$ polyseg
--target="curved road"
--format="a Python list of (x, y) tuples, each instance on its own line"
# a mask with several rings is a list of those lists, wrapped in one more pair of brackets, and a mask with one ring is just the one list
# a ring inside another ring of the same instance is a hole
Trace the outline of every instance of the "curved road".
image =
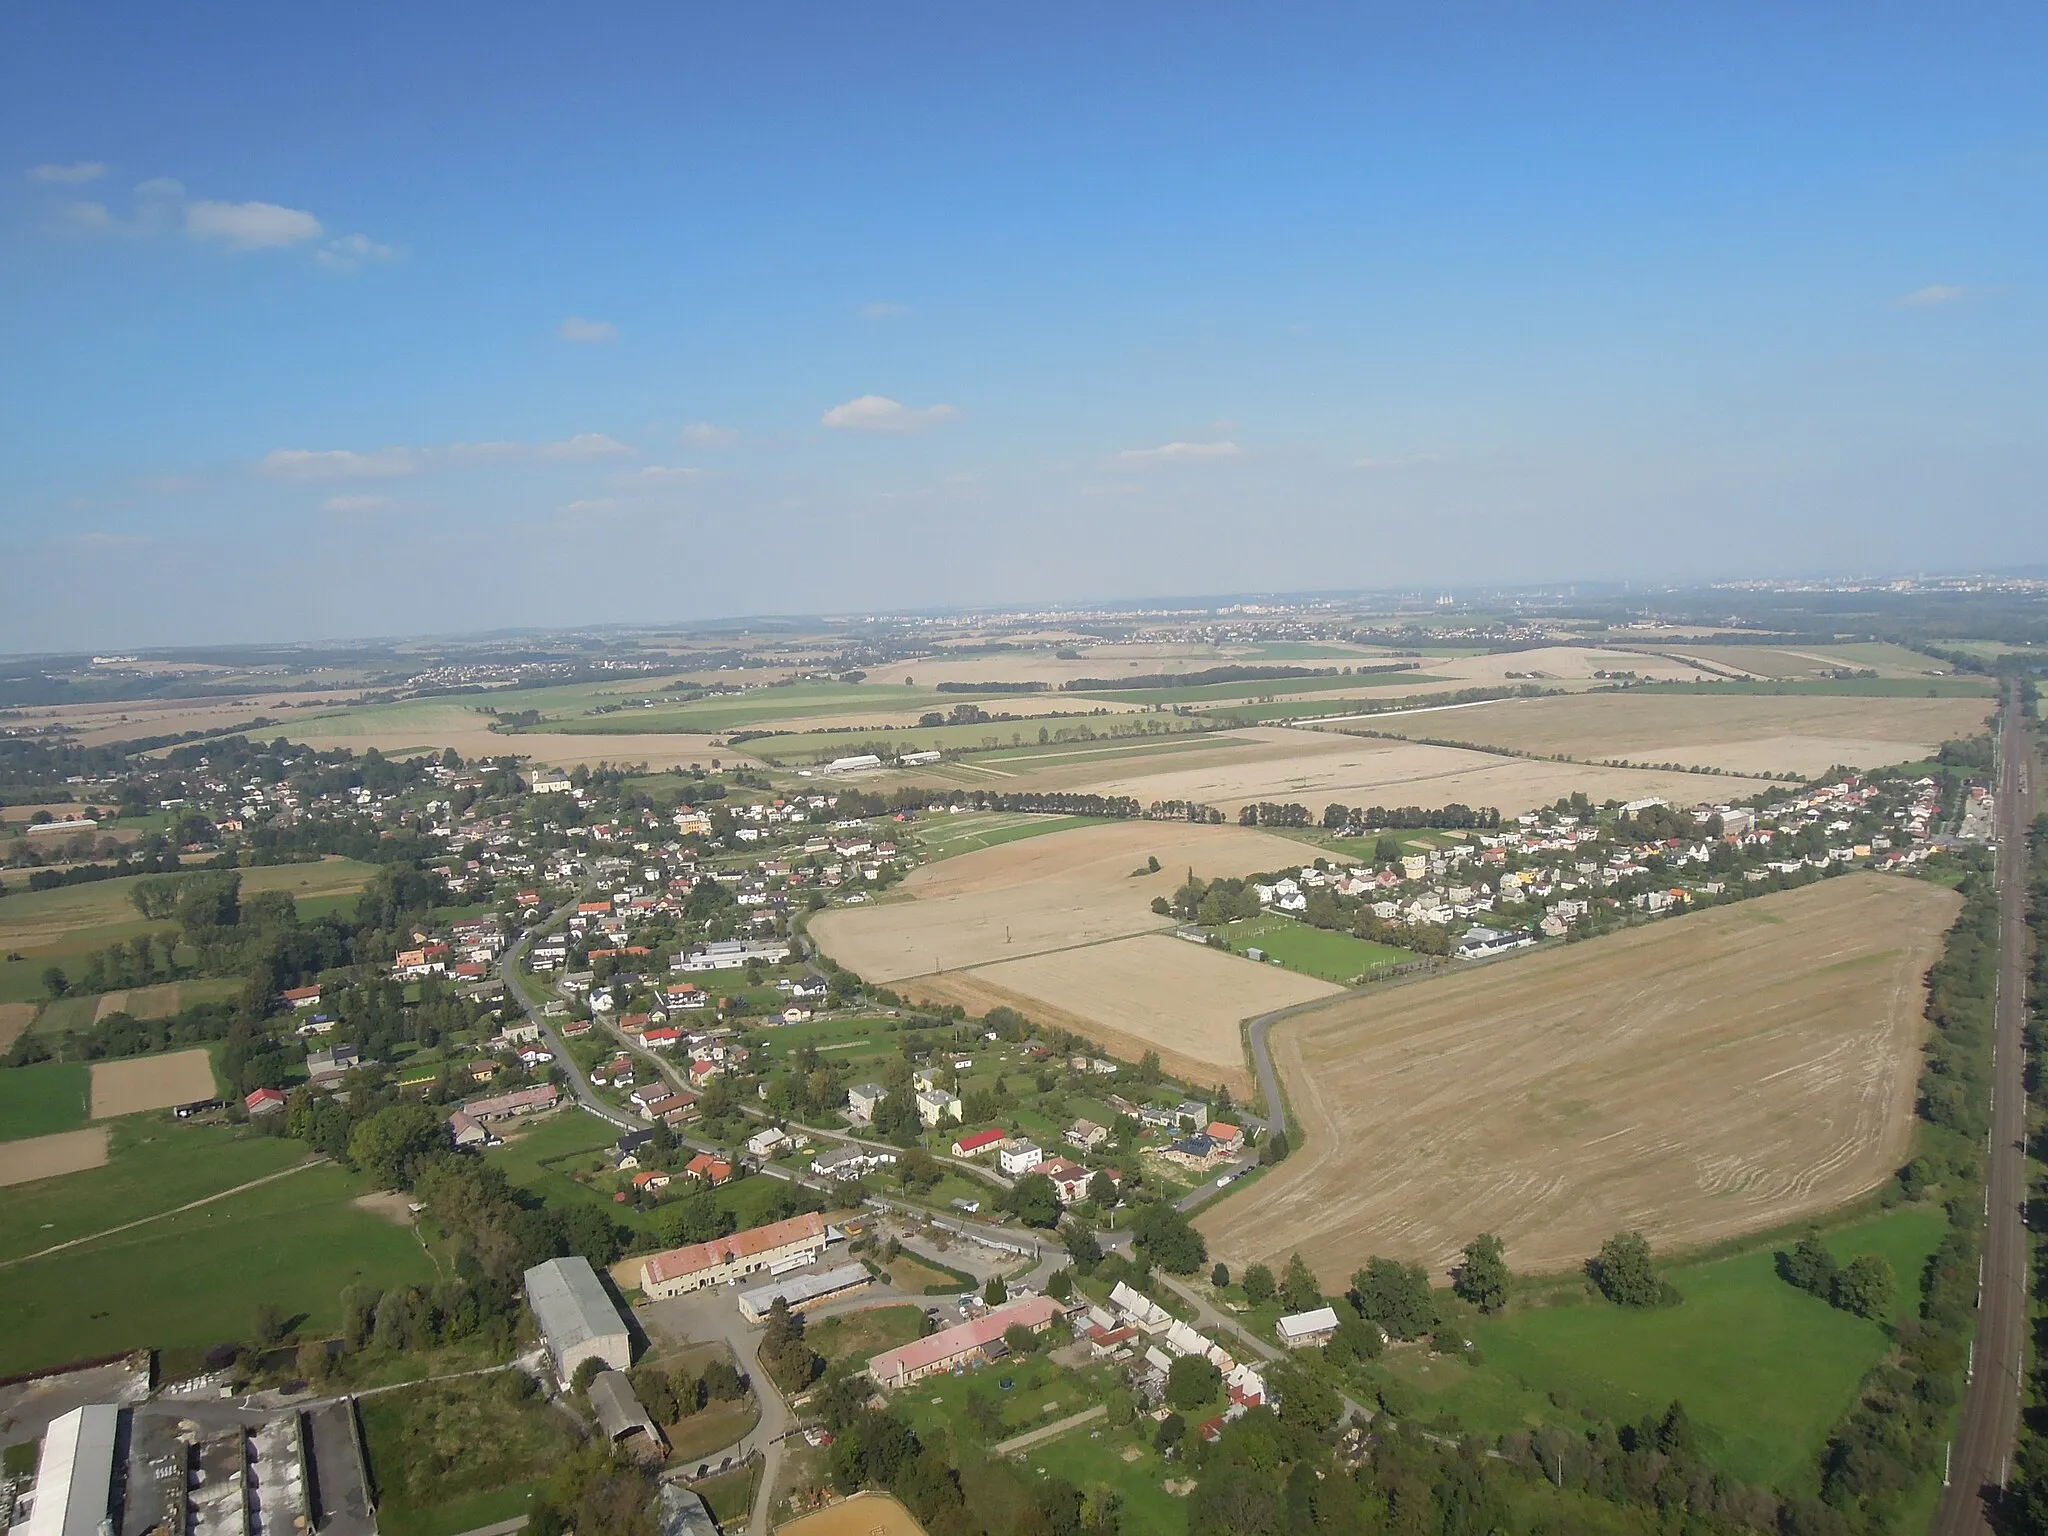
[(2033, 748), (2014, 683), (2008, 687), (2000, 745), (1997, 823), (2001, 942), (1998, 966), (1992, 1119), (1986, 1225), (1977, 1332), (1959, 1432), (1950, 1447), (1950, 1466), (1934, 1536), (1971, 1536), (1992, 1531), (1990, 1513), (2006, 1482), (2018, 1427), (2026, 1349), (2029, 1263), (2024, 1218), (2027, 1194), (2024, 1029), (2028, 839), (2034, 799)]

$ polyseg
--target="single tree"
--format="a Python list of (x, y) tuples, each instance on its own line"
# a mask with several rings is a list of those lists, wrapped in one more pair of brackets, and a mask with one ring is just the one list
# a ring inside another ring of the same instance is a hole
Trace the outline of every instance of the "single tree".
[(1007, 1299), (1007, 1287), (1000, 1275), (990, 1275), (983, 1288), (982, 1299), (986, 1305), (992, 1307), (1003, 1304)]
[(1662, 1298), (1662, 1284), (1654, 1268), (1650, 1245), (1640, 1232), (1618, 1233), (1606, 1241), (1588, 1265), (1591, 1277), (1603, 1295), (1616, 1304), (1635, 1307), (1654, 1307)]
[(1831, 1299), (1835, 1306), (1865, 1318), (1881, 1321), (1890, 1316), (1896, 1292), (1894, 1273), (1889, 1263), (1878, 1255), (1861, 1255), (1854, 1259), (1834, 1277)]
[(1505, 1262), (1503, 1245), (1498, 1237), (1490, 1233), (1482, 1233), (1463, 1249), (1463, 1260), (1454, 1277), (1453, 1290), (1461, 1297), (1488, 1313), (1498, 1312), (1506, 1305), (1509, 1272)]
[(1298, 1251), (1292, 1254), (1280, 1283), (1280, 1294), (1283, 1305), (1293, 1312), (1309, 1311), (1321, 1307), (1324, 1303), (1320, 1282)]
[(1228, 1286), (1230, 1282), (1230, 1272), (1226, 1264), (1219, 1262), (1213, 1268), (1211, 1274), (1211, 1283), (1213, 1287), (1220, 1290)]
[(1831, 1299), (1839, 1265), (1816, 1231), (1810, 1231), (1801, 1238), (1790, 1253), (1781, 1257), (1780, 1272), (1790, 1284), (1824, 1299)]
[(1245, 1270), (1242, 1280), (1243, 1288), (1248, 1302), (1255, 1306), (1261, 1306), (1271, 1301), (1276, 1293), (1276, 1286), (1271, 1270), (1262, 1264), (1253, 1264)]

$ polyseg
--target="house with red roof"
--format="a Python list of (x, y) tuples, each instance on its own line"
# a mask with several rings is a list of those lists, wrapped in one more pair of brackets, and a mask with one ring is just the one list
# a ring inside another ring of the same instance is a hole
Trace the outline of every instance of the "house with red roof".
[(998, 1128), (955, 1139), (952, 1148), (952, 1155), (956, 1157), (974, 1157), (990, 1152), (1008, 1140), (1007, 1132)]

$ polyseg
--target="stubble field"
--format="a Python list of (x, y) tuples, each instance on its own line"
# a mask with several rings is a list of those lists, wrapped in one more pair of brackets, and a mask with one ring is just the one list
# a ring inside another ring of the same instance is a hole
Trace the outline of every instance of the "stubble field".
[(1888, 876), (1855, 875), (1333, 1005), (1277, 1027), (1274, 1059), (1307, 1138), (1304, 1148), (1260, 1183), (1256, 1201), (1229, 1200), (1198, 1219), (1219, 1259), (1282, 1263), (1295, 1248), (1333, 1285), (1376, 1253), (1424, 1263), (1440, 1277), (1475, 1233), (1498, 1233), (1517, 1271), (1570, 1270), (1616, 1230), (1641, 1229), (1656, 1245), (1699, 1245), (1832, 1208), (1883, 1182), (1906, 1152), (1923, 1027), (1923, 979), (1960, 900), (1943, 887)]
[[(917, 996), (960, 1003), (978, 1012), (1000, 1003), (1133, 1054), (1152, 1048), (1204, 1081), (1246, 1082), (1237, 1026), (1242, 1018), (1336, 991), (1323, 983), (1161, 936), (1175, 924), (1149, 910), (1153, 897), (1171, 894), (1191, 868), (1205, 879), (1301, 866), (1315, 851), (1294, 840), (1241, 828), (1132, 822), (1101, 825), (1010, 843), (922, 867), (904, 881), (904, 899), (819, 914), (810, 931), (827, 953), (865, 978)], [(1133, 874), (1157, 857), (1159, 873)]]
[[(1817, 775), (1838, 764), (1866, 768), (1921, 759), (1944, 741), (1980, 732), (1994, 701), (1990, 698), (1660, 694), (1625, 692), (1497, 701), (1468, 709), (1386, 721), (1384, 729), (1533, 753), (1646, 762), (1673, 762), (1746, 774), (1785, 772)], [(1692, 798), (1722, 798), (1739, 790), (1716, 791), (1711, 780), (1696, 779)]]
[(103, 1119), (212, 1098), (217, 1090), (208, 1051), (197, 1049), (92, 1064), (91, 1111), (93, 1119)]
[(108, 1159), (108, 1131), (104, 1128), (88, 1128), (0, 1143), (0, 1187), (21, 1184), (102, 1166)]

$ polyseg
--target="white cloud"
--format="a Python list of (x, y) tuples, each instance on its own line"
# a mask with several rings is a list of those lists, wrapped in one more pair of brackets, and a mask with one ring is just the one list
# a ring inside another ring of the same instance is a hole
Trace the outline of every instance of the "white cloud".
[(1936, 283), (1924, 286), (1900, 297), (1896, 302), (1903, 307), (1937, 307), (1957, 303), (1974, 296), (1974, 291), (1961, 285)]
[(910, 306), (901, 303), (890, 301), (875, 301), (863, 305), (859, 312), (862, 317), (873, 319), (889, 319), (900, 318), (910, 313)]
[(606, 321), (588, 319), (572, 314), (562, 322), (558, 333), (561, 339), (574, 343), (602, 343), (616, 340), (619, 334), (616, 325)]
[(831, 428), (879, 434), (903, 435), (917, 433), (956, 418), (960, 412), (950, 404), (937, 404), (923, 408), (914, 408), (890, 398), (870, 394), (861, 396), (827, 410), (821, 418), (822, 424)]
[(367, 236), (357, 233), (327, 241), (315, 255), (320, 264), (332, 270), (343, 272), (354, 272), (367, 262), (387, 261), (393, 259), (397, 253), (394, 247), (370, 240)]
[(102, 162), (79, 162), (66, 164), (48, 163), (35, 166), (28, 173), (31, 178), (40, 182), (73, 185), (94, 181), (105, 175), (107, 168)]
[(321, 511), (342, 514), (376, 510), (392, 504), (389, 497), (377, 494), (355, 494), (330, 497), (321, 503)]
[(318, 481), (340, 479), (393, 478), (416, 473), (422, 466), (422, 454), (409, 448), (390, 448), (369, 453), (341, 450), (278, 449), (268, 454), (258, 467), (270, 478), (292, 481)]
[(173, 178), (160, 177), (146, 180), (140, 183), (133, 189), (136, 197), (144, 199), (183, 201), (187, 191), (182, 183)]
[(185, 210), (185, 230), (193, 239), (217, 241), (231, 249), (242, 251), (293, 246), (319, 237), (325, 232), (320, 221), (308, 212), (261, 201), (238, 203), (199, 201), (188, 204)]
[(94, 201), (77, 201), (66, 205), (63, 211), (64, 220), (75, 228), (94, 233), (109, 233), (115, 230), (115, 222), (108, 208), (102, 203)]
[(685, 448), (703, 451), (730, 449), (736, 445), (740, 435), (736, 428), (701, 422), (688, 424), (682, 429), (681, 438)]
[(541, 458), (556, 459), (583, 459), (631, 454), (633, 449), (603, 433), (582, 433), (564, 441), (539, 445), (535, 451)]
[(561, 509), (563, 513), (574, 516), (590, 516), (610, 511), (617, 506), (616, 499), (607, 497), (579, 498), (567, 504)]
[(1117, 455), (1118, 461), (1124, 465), (1141, 466), (1188, 461), (1208, 461), (1232, 459), (1242, 457), (1242, 449), (1232, 441), (1196, 442), (1175, 441), (1153, 448), (1124, 450)]
[(516, 462), (543, 460), (576, 461), (630, 455), (634, 449), (603, 433), (584, 433), (560, 441), (532, 444), (509, 441), (466, 442), (440, 447), (396, 446), (373, 451), (281, 449), (270, 452), (256, 468), (272, 479), (300, 482), (403, 477), (446, 465)]

